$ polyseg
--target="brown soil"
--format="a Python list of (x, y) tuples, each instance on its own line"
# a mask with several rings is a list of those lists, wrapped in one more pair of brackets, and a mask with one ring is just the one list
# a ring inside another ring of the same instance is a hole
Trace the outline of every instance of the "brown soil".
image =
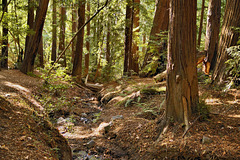
[[(47, 90), (42, 87), (42, 81), (38, 78), (34, 78), (23, 74), (18, 71), (0, 71), (0, 84), (1, 82), (0, 95), (4, 102), (1, 101), (0, 110), (1, 121), (0, 126), (0, 159), (14, 159), (17, 157), (21, 159), (51, 159), (56, 159), (56, 153), (50, 148), (57, 148), (60, 146), (49, 146), (48, 140), (43, 138), (48, 133), (47, 128), (41, 129), (37, 129), (37, 134), (34, 126), (38, 126), (36, 120), (32, 120), (29, 112), (33, 113), (31, 106), (41, 114), (41, 106), (52, 120), (54, 125), (59, 131), (68, 141), (73, 152), (73, 159), (77, 159), (81, 150), (89, 154), (84, 156), (93, 156), (98, 159), (240, 159), (240, 124), (239, 120), (240, 116), (239, 90), (231, 90), (227, 92), (213, 90), (206, 86), (200, 84), (200, 100), (205, 101), (210, 110), (210, 114), (206, 113), (193, 124), (193, 122), (199, 115), (194, 116), (191, 120), (192, 127), (183, 139), (184, 128), (179, 124), (170, 124), (167, 131), (163, 136), (159, 137), (159, 127), (164, 114), (164, 103), (165, 95), (163, 91), (156, 94), (144, 94), (137, 92), (143, 88), (150, 88), (155, 82), (151, 79), (143, 79), (135, 77), (128, 79), (123, 79), (113, 82), (104, 85), (104, 89), (98, 94), (73, 86), (66, 89), (56, 89), (52, 91)], [(115, 92), (103, 104), (97, 102), (109, 92)], [(19, 90), (6, 84), (6, 82), (12, 82), (7, 84), (18, 84), (27, 90)], [(204, 135), (212, 140), (207, 143), (201, 142)], [(70, 118), (70, 122), (58, 123), (61, 118), (64, 119)], [(54, 110), (48, 111), (50, 106), (54, 106)], [(54, 134), (56, 137), (51, 136), (52, 139), (57, 139), (58, 134)], [(20, 101), (30, 99), (22, 103)], [(122, 100), (129, 95), (129, 98)], [(20, 95), (18, 100), (16, 95)], [(6, 103), (10, 105), (1, 105)]]

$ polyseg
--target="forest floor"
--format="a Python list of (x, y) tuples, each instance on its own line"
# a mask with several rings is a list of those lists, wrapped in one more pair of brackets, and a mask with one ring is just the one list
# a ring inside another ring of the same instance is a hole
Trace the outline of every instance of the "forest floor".
[[(199, 119), (198, 115), (193, 116), (189, 123), (191, 127), (183, 139), (184, 129), (182, 125), (171, 123), (164, 135), (159, 135), (159, 127), (165, 111), (165, 82), (157, 83), (151, 78), (142, 78), (134, 77), (122, 79), (110, 83), (104, 84), (103, 89), (97, 93), (77, 86), (73, 84), (59, 83), (52, 85), (47, 84), (41, 79), (37, 77), (27, 76), (16, 70), (2, 70), (0, 76), (0, 159), (64, 159), (68, 160), (70, 155), (67, 143), (63, 137), (67, 139), (69, 145), (72, 151), (73, 159), (144, 159), (240, 159), (240, 91), (237, 89), (231, 89), (225, 92), (217, 88), (213, 89), (204, 83), (199, 83), (199, 91), (202, 108), (209, 108), (210, 114), (203, 109), (201, 111), (203, 115)], [(48, 119), (53, 125), (47, 123)]]

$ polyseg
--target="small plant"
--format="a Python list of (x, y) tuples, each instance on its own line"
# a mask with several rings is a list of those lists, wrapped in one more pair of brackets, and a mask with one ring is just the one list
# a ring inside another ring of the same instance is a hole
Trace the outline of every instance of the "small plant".
[(210, 110), (208, 105), (206, 104), (204, 100), (200, 100), (198, 106), (198, 110), (200, 114), (201, 116), (202, 114), (202, 119), (205, 120), (207, 120), (209, 117)]

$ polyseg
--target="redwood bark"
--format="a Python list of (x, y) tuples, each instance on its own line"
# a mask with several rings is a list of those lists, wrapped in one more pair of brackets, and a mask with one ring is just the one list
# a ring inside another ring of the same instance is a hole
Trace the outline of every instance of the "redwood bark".
[[(28, 13), (27, 24), (29, 28), (29, 30), (32, 30), (33, 29), (34, 19), (34, 1), (32, 0), (28, 0)], [(29, 34), (27, 34), (25, 42), (25, 54), (26, 52), (26, 51), (28, 47), (29, 39), (31, 35)]]
[(56, 24), (57, 26), (57, 22), (56, 7), (56, 0), (53, 0), (53, 6), (52, 19), (53, 17), (52, 26), (52, 51), (51, 60), (53, 64), (56, 60), (57, 50), (57, 28)]
[(41, 38), (41, 39), (38, 50), (39, 60), (41, 69), (42, 68), (44, 68), (44, 62), (43, 49), (43, 38)]
[[(8, 69), (8, 23), (6, 19), (3, 21), (2, 34), (3, 32), (2, 48), (2, 54), (0, 58), (0, 63), (1, 61), (0, 66), (1, 64), (0, 68), (3, 68)], [(3, 11), (2, 15), (3, 14), (8, 12), (7, 0), (2, 0), (2, 7)]]
[(166, 112), (167, 118), (172, 118), (176, 121), (183, 122), (187, 125), (189, 116), (191, 116), (192, 113), (197, 111), (198, 97), (198, 84), (196, 62), (196, 16), (197, 0), (190, 0), (170, 0), (170, 27), (168, 45), (168, 53), (167, 76), (167, 82), (166, 105)]
[(133, 0), (129, 0), (127, 1), (126, 10), (126, 15), (125, 38), (125, 49), (124, 64), (124, 68), (123, 73), (124, 75), (128, 75), (130, 70), (132, 67), (132, 58), (131, 54), (132, 42), (132, 37), (133, 21)]
[(205, 0), (202, 0), (202, 4), (201, 15), (199, 29), (198, 42), (198, 48), (200, 46), (201, 40), (202, 31), (203, 25), (203, 21), (205, 6)]
[(225, 12), (224, 17), (221, 33), (220, 39), (218, 47), (218, 53), (216, 59), (216, 66), (214, 67), (212, 79), (213, 81), (213, 83), (220, 83), (223, 81), (224, 77), (225, 63), (227, 59), (227, 53), (226, 49), (232, 46), (236, 45), (239, 37), (239, 33), (235, 31), (235, 29), (233, 28), (240, 27), (240, 0), (228, 0), (226, 4)]
[(22, 72), (26, 74), (29, 72), (33, 72), (35, 59), (38, 49), (39, 44), (42, 36), (42, 32), (44, 25), (45, 20), (48, 6), (49, 0), (40, 0), (39, 3), (39, 8), (38, 6), (37, 12), (33, 29), (35, 32), (35, 34), (30, 36), (29, 40), (29, 44), (26, 50), (26, 51), (21, 69), (20, 68), (21, 72)]
[[(81, 83), (82, 65), (83, 48), (84, 32), (84, 28), (78, 33), (77, 38), (76, 49), (74, 59), (72, 75), (75, 76), (76, 76), (78, 82)], [(85, 21), (85, 0), (81, 0), (79, 4), (78, 13), (79, 17), (78, 22), (78, 29), (79, 29), (84, 25)]]
[[(87, 53), (85, 55), (85, 71), (84, 76), (87, 76), (89, 71), (89, 62), (90, 58), (89, 60), (90, 56), (90, 41), (89, 43), (90, 39), (89, 40), (90, 36), (90, 23), (88, 23), (87, 26), (87, 34), (88, 40), (87, 38), (86, 45)], [(90, 2), (88, 2), (87, 5), (87, 12), (88, 10), (87, 20), (91, 19), (90, 18)]]
[[(60, 33), (59, 37), (60, 35), (59, 40), (59, 53), (61, 53), (65, 48), (65, 37), (66, 21), (65, 23), (66, 19), (66, 10), (64, 1), (62, 0), (62, 3), (60, 9)], [(66, 55), (65, 52), (61, 58), (63, 58), (63, 60), (62, 64), (65, 68), (66, 66)]]
[(207, 20), (206, 34), (205, 41), (205, 49), (207, 52), (207, 60), (205, 60), (211, 64), (210, 70), (212, 70), (214, 68), (216, 60), (215, 60), (217, 52), (218, 43), (219, 39), (220, 24), (221, 10), (221, 0), (210, 0), (209, 3), (208, 7)]
[(133, 65), (132, 70), (136, 73), (138, 74), (139, 72), (139, 65), (138, 61), (139, 55), (139, 48), (138, 44), (140, 40), (139, 39), (139, 33), (140, 31), (139, 26), (140, 28), (139, 23), (139, 19), (140, 21), (139, 15), (140, 11), (139, 8), (140, 4), (140, 0), (134, 0), (134, 5), (133, 22), (133, 31), (134, 29), (133, 36), (132, 53), (133, 61)]
[[(77, 22), (78, 12), (76, 8), (76, 4), (73, 3), (72, 6), (72, 35), (74, 35), (76, 33), (77, 29)], [(72, 63), (74, 59), (74, 55), (76, 44), (76, 40), (73, 40), (72, 45)]]

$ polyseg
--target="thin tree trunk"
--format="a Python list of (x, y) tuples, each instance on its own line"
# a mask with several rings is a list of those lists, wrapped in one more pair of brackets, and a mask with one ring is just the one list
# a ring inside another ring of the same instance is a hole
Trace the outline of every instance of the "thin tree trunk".
[[(66, 19), (66, 10), (64, 1), (62, 0), (62, 3), (60, 9), (60, 33), (59, 37), (60, 35), (59, 40), (59, 53), (60, 53), (64, 50), (65, 46), (65, 37), (66, 21), (65, 23)], [(65, 52), (61, 58), (63, 58), (63, 60), (62, 64), (65, 68), (66, 66), (66, 55)]]
[(216, 57), (218, 44), (219, 38), (220, 23), (221, 11), (221, 0), (210, 0), (209, 3), (207, 19), (206, 35), (205, 40), (205, 49), (207, 52), (207, 58), (206, 62), (209, 62), (211, 67), (210, 68), (211, 71), (214, 67), (216, 62)]
[(216, 66), (214, 67), (212, 79), (214, 84), (219, 83), (220, 83), (223, 81), (224, 77), (225, 63), (227, 59), (227, 52), (226, 50), (228, 47), (236, 45), (240, 34), (233, 29), (240, 26), (240, 0), (228, 0), (226, 4), (225, 12), (224, 17), (221, 33), (220, 39), (218, 47), (218, 54), (216, 58)]
[(174, 118), (172, 119), (179, 122), (183, 122), (188, 126), (188, 119), (192, 113), (197, 111), (198, 97), (198, 84), (196, 62), (196, 14), (197, 0), (190, 0), (170, 0), (170, 27), (168, 45), (168, 54), (167, 77), (166, 110), (167, 118)]
[[(0, 68), (2, 68), (8, 69), (8, 24), (7, 20), (3, 22), (2, 33), (3, 33), (2, 48), (2, 54), (0, 58), (0, 63), (1, 61)], [(2, 6), (3, 14), (8, 12), (7, 1), (8, 0), (2, 0)]]
[(20, 68), (21, 72), (22, 72), (26, 74), (29, 72), (33, 72), (34, 68), (35, 57), (36, 57), (38, 49), (39, 44), (42, 37), (42, 33), (46, 16), (49, 0), (40, 0), (39, 3), (39, 8), (38, 6), (37, 12), (33, 29), (35, 32), (35, 34), (30, 36), (29, 41), (28, 47), (27, 47), (23, 62), (21, 69)]
[[(84, 28), (78, 33), (77, 37), (76, 50), (74, 58), (73, 68), (72, 75), (75, 76), (76, 76), (78, 82), (81, 83), (82, 65), (83, 46), (84, 34)], [(79, 17), (78, 22), (78, 29), (80, 29), (80, 27), (84, 25), (85, 21), (85, 0), (81, 0), (79, 5), (78, 12)]]
[[(90, 39), (89, 40), (90, 36), (90, 23), (88, 23), (87, 26), (87, 38), (88, 38), (86, 42), (86, 46), (87, 52), (85, 55), (85, 67), (84, 76), (87, 76), (89, 71), (89, 62), (90, 58), (89, 60), (90, 56), (89, 58), (90, 54), (90, 41), (89, 43)], [(87, 12), (88, 10), (87, 20), (91, 19), (90, 18), (90, 2), (88, 2), (87, 5)]]
[[(78, 13), (76, 7), (76, 5), (73, 1), (72, 4), (73, 2), (72, 7), (72, 35), (74, 35), (76, 33), (77, 29), (77, 21)], [(76, 40), (73, 40), (72, 45), (72, 63), (74, 59), (75, 48), (76, 46)]]
[(205, 0), (202, 0), (202, 5), (201, 16), (199, 28), (198, 42), (198, 48), (200, 46), (201, 40), (202, 31), (203, 25), (203, 21), (205, 6)]
[(52, 51), (51, 58), (52, 64), (56, 61), (57, 49), (57, 25), (56, 27), (57, 23), (57, 19), (56, 6), (56, 0), (53, 0), (53, 4), (52, 19), (53, 17), (52, 26)]

